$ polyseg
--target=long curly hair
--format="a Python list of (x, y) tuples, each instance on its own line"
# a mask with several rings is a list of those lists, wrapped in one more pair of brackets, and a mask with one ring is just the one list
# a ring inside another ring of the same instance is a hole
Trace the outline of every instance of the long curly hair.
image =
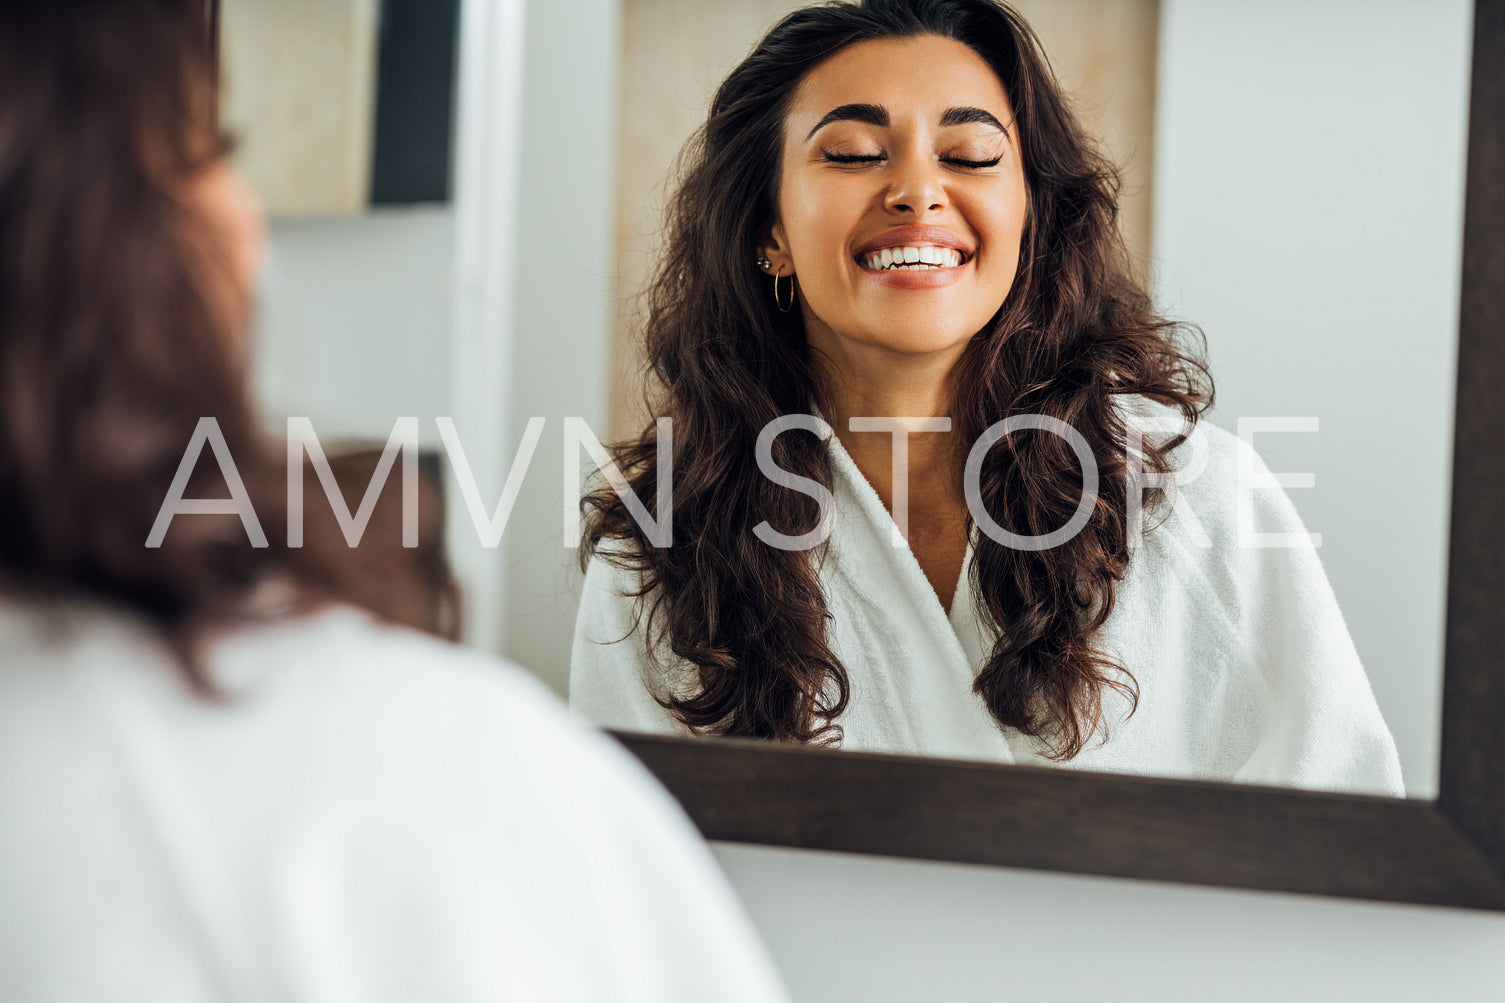
[[(1075, 757), (1104, 723), (1102, 691), (1112, 687), (1137, 705), (1138, 687), (1129, 670), (1093, 647), (1130, 561), (1128, 502), (1133, 480), (1120, 395), (1140, 395), (1180, 410), (1184, 432), (1144, 446), (1140, 462), (1145, 473), (1167, 473), (1171, 454), (1213, 400), (1200, 332), (1161, 317), (1135, 277), (1117, 226), (1119, 174), (1079, 126), (1031, 29), (1018, 14), (997, 0), (868, 0), (808, 7), (783, 18), (730, 74), (715, 94), (707, 120), (682, 153), (680, 183), (669, 205), (664, 254), (646, 295), (646, 351), (658, 397), (653, 412), (673, 419), (673, 547), (653, 547), (616, 492), (602, 485), (581, 500), (586, 522), (583, 563), (595, 556), (636, 572), (642, 639), (656, 657), (665, 648), (693, 668), (694, 686), (654, 693), (661, 704), (695, 733), (836, 744), (850, 679), (828, 641), (829, 610), (818, 574), (820, 550), (786, 551), (756, 541), (751, 527), (764, 520), (787, 534), (808, 530), (820, 515), (814, 498), (776, 485), (758, 470), (754, 448), (761, 428), (783, 414), (806, 413), (826, 399), (820, 367), (807, 345), (799, 312), (779, 313), (751, 262), (776, 215), (784, 118), (797, 86), (814, 67), (847, 46), (869, 40), (935, 35), (966, 43), (997, 73), (1017, 116), (1029, 199), (1019, 272), (994, 318), (971, 338), (954, 372), (953, 434), (966, 445), (1009, 416), (1038, 413), (1070, 424), (1089, 443), (1099, 468), (1099, 488), (1089, 523), (1067, 542), (1046, 550), (1011, 549), (968, 525), (975, 552), (970, 578), (980, 617), (996, 634), (973, 687), (999, 725), (1033, 737), (1057, 761)], [(1040, 536), (1065, 525), (1081, 504), (1084, 472), (1069, 442), (1042, 431), (1017, 431), (989, 452), (980, 471), (981, 500), (993, 519), (1014, 533)], [(651, 423), (639, 438), (614, 446), (614, 460), (650, 510), (656, 504), (657, 426)], [(830, 486), (829, 446), (815, 436), (788, 434), (776, 438), (772, 457), (782, 469)], [(1145, 505), (1155, 507), (1165, 496), (1146, 488)], [(964, 451), (954, 468), (960, 494)]]

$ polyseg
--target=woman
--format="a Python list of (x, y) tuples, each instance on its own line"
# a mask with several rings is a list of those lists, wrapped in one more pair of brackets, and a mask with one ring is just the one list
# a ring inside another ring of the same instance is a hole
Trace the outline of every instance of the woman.
[[(588, 570), (572, 665), (572, 702), (600, 723), (628, 729), (765, 737), (862, 749), (1402, 795), (1397, 755), (1314, 551), (1259, 546), (1238, 516), (1242, 490), (1258, 533), (1305, 540), (1294, 509), (1247, 446), (1198, 420), (1213, 400), (1209, 372), (1132, 277), (1116, 227), (1117, 176), (1078, 127), (1027, 25), (993, 0), (871, 0), (802, 9), (777, 24), (719, 88), (672, 205), (665, 257), (648, 294), (647, 349), (673, 435), (672, 547), (655, 546), (613, 489), (586, 497)], [(654, 428), (615, 455), (634, 492), (654, 511), (659, 455)]]
[[(0, 739), (0, 996), (8, 1000), (192, 999), (701, 1000), (712, 983), (719, 998), (778, 1000), (783, 993), (713, 861), (670, 799), (627, 754), (581, 726), (521, 670), (384, 621), (431, 617), (436, 582), (398, 547), (348, 549), (338, 533), (287, 547), (287, 471), (257, 435), (240, 344), (264, 225), (222, 152), (202, 0), (62, 0), (0, 6)], [(233, 486), (231, 462), (267, 541), (254, 547), (239, 515), (177, 515), (158, 548), (147, 544), (191, 436), (212, 417), (229, 459), (201, 461), (183, 496), (214, 499)]]

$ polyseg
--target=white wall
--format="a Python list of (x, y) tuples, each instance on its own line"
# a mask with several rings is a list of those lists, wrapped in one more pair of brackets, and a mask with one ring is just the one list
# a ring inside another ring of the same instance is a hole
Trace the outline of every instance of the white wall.
[(533, 670), (563, 696), (567, 690), (569, 656), (581, 576), (574, 568), (575, 551), (562, 547), (563, 418), (584, 417), (599, 437), (606, 438), (611, 364), (610, 337), (616, 309), (611, 199), (615, 175), (616, 84), (619, 61), (619, 7), (616, 0), (542, 1), (527, 4), (518, 228), (519, 243), (510, 412), (512, 430), (505, 440), (513, 450), (530, 416), (544, 416), (548, 422), (504, 539), (506, 570), (504, 653)]
[(1240, 416), (1317, 417), (1318, 432), (1261, 435), (1255, 442), (1273, 470), (1315, 473), (1315, 487), (1290, 491), (1308, 529), (1322, 536), (1321, 556), (1399, 750), (1408, 794), (1435, 797), (1440, 746), (1441, 662), (1461, 244), (1462, 199), (1472, 5), (1468, 0), (1265, 0), (1162, 0), (1152, 251), (1162, 307), (1203, 326), (1219, 391), (1214, 421), (1232, 430)]
[(715, 844), (716, 855), (739, 891), (798, 1003), (911, 1003), (915, 1001), (1109, 1001), (1117, 1003), (1419, 1003), (1505, 999), (1505, 915), (1294, 896), (817, 852)]
[(310, 417), (323, 442), (352, 437), (385, 441), (397, 417), (418, 416), (424, 445), (438, 445), (433, 418), (450, 413), (450, 344), (453, 310), (453, 215), (447, 206), (425, 206), (315, 219), (272, 220), (268, 255), (261, 274), (252, 352), (257, 396), (271, 419), (278, 422), (291, 414)]

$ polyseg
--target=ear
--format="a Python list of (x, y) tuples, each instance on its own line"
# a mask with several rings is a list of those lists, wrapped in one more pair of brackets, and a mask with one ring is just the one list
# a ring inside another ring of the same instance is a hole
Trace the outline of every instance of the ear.
[(794, 275), (793, 259), (788, 250), (788, 244), (781, 221), (776, 221), (771, 227), (764, 241), (759, 248), (759, 256), (770, 263), (764, 270), (765, 274), (777, 276)]

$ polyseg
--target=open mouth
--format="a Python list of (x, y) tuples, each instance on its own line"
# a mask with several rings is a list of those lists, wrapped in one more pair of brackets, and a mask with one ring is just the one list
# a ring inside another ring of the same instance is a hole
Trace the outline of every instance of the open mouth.
[(957, 249), (926, 244), (886, 247), (858, 259), (859, 264), (865, 269), (877, 271), (910, 270), (934, 270), (958, 267), (967, 261), (968, 257)]

